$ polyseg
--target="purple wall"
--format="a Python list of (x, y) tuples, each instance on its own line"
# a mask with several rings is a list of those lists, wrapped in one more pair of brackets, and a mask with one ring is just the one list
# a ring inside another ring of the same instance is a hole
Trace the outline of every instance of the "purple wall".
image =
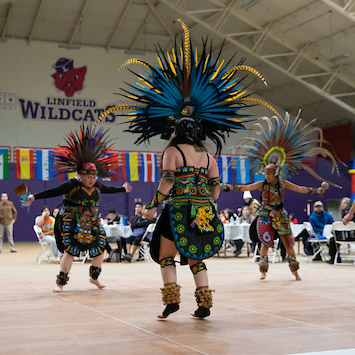
[[(37, 240), (32, 229), (35, 217), (40, 214), (40, 210), (43, 205), (47, 205), (52, 209), (58, 206), (61, 202), (62, 198), (58, 197), (45, 200), (37, 200), (32, 204), (29, 213), (26, 208), (21, 208), (19, 199), (14, 192), (14, 188), (24, 182), (28, 185), (30, 192), (36, 193), (46, 189), (55, 187), (63, 182), (58, 179), (46, 182), (35, 180), (20, 180), (16, 179), (16, 167), (14, 163), (10, 163), (9, 180), (4, 180), (0, 181), (0, 192), (7, 192), (11, 201), (13, 201), (18, 211), (18, 219), (14, 226), (14, 235), (15, 241), (35, 241)], [(149, 203), (155, 193), (158, 183), (154, 183), (132, 182), (133, 190), (130, 194), (121, 193), (115, 194), (102, 194), (100, 209), (101, 214), (105, 216), (110, 208), (115, 208), (120, 214), (131, 216), (134, 210), (135, 199), (141, 199), (142, 203)], [(317, 173), (323, 177), (344, 187), (342, 190), (332, 187), (330, 187), (321, 199), (326, 206), (327, 199), (340, 199), (345, 196), (351, 196), (351, 178), (347, 170), (351, 167), (351, 163), (347, 163), (348, 167), (340, 166), (340, 178), (336, 174), (330, 175), (331, 162), (322, 159), (317, 159)], [(298, 194), (291, 191), (286, 191), (285, 196), (285, 207), (289, 213), (294, 212), (300, 223), (308, 219), (307, 215), (305, 211), (307, 201), (311, 200), (313, 202), (318, 199), (318, 195)], [(242, 193), (236, 192), (222, 192), (217, 206), (221, 210), (228, 207), (235, 210), (243, 205)], [(303, 170), (298, 174), (289, 180), (299, 185), (319, 187), (319, 182)], [(119, 181), (117, 182), (103, 182), (108, 185), (121, 186), (123, 182)], [(259, 198), (260, 191), (252, 192), (254, 198)]]

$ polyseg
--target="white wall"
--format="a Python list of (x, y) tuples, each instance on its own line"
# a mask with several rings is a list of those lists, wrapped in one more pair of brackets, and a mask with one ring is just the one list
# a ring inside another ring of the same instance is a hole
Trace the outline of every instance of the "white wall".
[[(70, 50), (59, 48), (56, 44), (37, 42), (33, 42), (29, 45), (23, 40), (10, 40), (4, 43), (0, 43), (0, 93), (15, 93), (17, 100), (15, 109), (0, 108), (0, 146), (45, 147), (49, 148), (64, 143), (63, 136), (70, 130), (80, 127), (81, 121), (52, 119), (40, 119), (24, 118), (18, 99), (29, 100), (47, 106), (47, 98), (66, 98), (64, 92), (56, 89), (52, 75), (56, 72), (52, 67), (60, 57), (74, 59), (74, 68), (87, 66), (87, 72), (85, 77), (83, 90), (75, 92), (72, 99), (79, 99), (94, 100), (97, 108), (106, 108), (106, 106), (125, 102), (125, 98), (115, 95), (119, 88), (128, 88), (124, 82), (135, 82), (135, 77), (125, 68), (118, 72), (117, 70), (124, 61), (133, 57), (120, 50), (112, 50), (108, 53), (103, 49), (91, 47), (83, 47), (79, 50)], [(106, 127), (111, 127), (111, 137), (115, 139), (117, 149), (126, 150), (148, 150), (157, 151), (162, 150), (166, 143), (158, 138), (152, 139), (150, 146), (141, 145), (137, 147), (133, 143), (138, 136), (123, 132), (127, 125), (117, 125), (117, 123), (127, 121), (125, 117), (116, 118), (116, 123), (103, 123)], [(244, 134), (254, 134), (249, 131), (243, 131), (228, 138), (223, 153), (231, 153), (229, 147), (233, 146)], [(271, 112), (261, 107), (251, 108), (248, 112), (258, 117), (264, 115), (271, 116)], [(155, 54), (149, 53), (145, 55), (136, 57), (153, 64), (157, 63)], [(131, 69), (140, 70), (140, 66), (131, 66)], [(48, 108), (46, 108), (44, 116), (48, 117)], [(209, 147), (213, 150), (214, 146), (210, 143)], [(52, 112), (57, 113), (58, 106)], [(282, 115), (284, 112), (276, 107)], [(251, 128), (250, 123), (246, 127)]]

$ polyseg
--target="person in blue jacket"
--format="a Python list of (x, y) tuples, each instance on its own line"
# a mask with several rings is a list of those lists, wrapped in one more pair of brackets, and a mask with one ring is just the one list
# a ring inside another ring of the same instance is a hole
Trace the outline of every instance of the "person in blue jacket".
[(316, 235), (317, 236), (321, 236), (323, 232), (323, 229), (326, 224), (331, 224), (335, 221), (331, 214), (326, 211), (324, 211), (324, 207), (322, 202), (320, 201), (316, 201), (314, 205), (314, 210), (310, 217), (309, 216), (309, 221), (311, 224)]

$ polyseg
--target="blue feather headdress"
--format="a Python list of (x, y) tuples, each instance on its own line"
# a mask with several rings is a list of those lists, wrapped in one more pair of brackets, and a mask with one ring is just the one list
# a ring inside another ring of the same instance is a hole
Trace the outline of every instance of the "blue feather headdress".
[(238, 75), (241, 71), (247, 71), (257, 76), (267, 85), (265, 80), (257, 70), (240, 62), (238, 66), (231, 67), (230, 63), (233, 58), (226, 63), (220, 58), (223, 45), (216, 58), (213, 57), (212, 48), (207, 51), (207, 40), (203, 40), (203, 48), (200, 58), (198, 59), (197, 49), (192, 50), (189, 30), (183, 21), (179, 19), (184, 31), (183, 45), (178, 49), (176, 45), (170, 52), (164, 53), (161, 48), (157, 49), (159, 66), (149, 64), (142, 60), (132, 59), (125, 62), (121, 68), (131, 64), (140, 64), (143, 68), (142, 73), (134, 73), (138, 78), (139, 82), (129, 85), (130, 90), (123, 90), (125, 97), (137, 103), (116, 106), (109, 109), (98, 118), (98, 122), (113, 111), (130, 109), (128, 115), (131, 116), (130, 126), (128, 132), (141, 134), (135, 143), (139, 144), (157, 135), (164, 139), (170, 139), (178, 120), (183, 117), (189, 117), (195, 119), (201, 127), (201, 139), (209, 138), (216, 144), (218, 155), (221, 150), (225, 135), (237, 129), (244, 129), (243, 122), (250, 116), (244, 110), (251, 105), (262, 105), (268, 108), (278, 115), (277, 111), (272, 106), (261, 100), (250, 98), (242, 87), (242, 83), (245, 78)]
[[(315, 119), (305, 125), (302, 124), (302, 119), (299, 117), (300, 113), (292, 120), (287, 112), (285, 118), (275, 117), (271, 119), (267, 117), (261, 117), (255, 125), (257, 137), (246, 137), (240, 140), (235, 149), (246, 148), (248, 153), (248, 157), (254, 164), (253, 173), (262, 172), (268, 164), (275, 164), (277, 173), (281, 181), (286, 179), (294, 174), (301, 169), (305, 170), (318, 180), (327, 182), (331, 185), (340, 188), (340, 186), (323, 178), (304, 163), (305, 158), (321, 155), (325, 158), (329, 158), (332, 162), (332, 174), (335, 170), (339, 176), (338, 159), (335, 154), (330, 152), (324, 145), (330, 145), (328, 141), (323, 140), (322, 130), (316, 127), (311, 126)], [(316, 133), (318, 137), (313, 136)]]

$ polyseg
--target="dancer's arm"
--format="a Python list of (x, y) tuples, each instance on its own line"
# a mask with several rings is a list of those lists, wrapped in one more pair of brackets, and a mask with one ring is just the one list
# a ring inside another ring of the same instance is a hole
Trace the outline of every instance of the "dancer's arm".
[(127, 182), (126, 182), (121, 186), (123, 187), (107, 186), (97, 182), (97, 184), (99, 188), (102, 193), (112, 193), (127, 192), (131, 192), (132, 190), (132, 186)]
[(286, 180), (283, 183), (283, 187), (292, 191), (293, 191), (304, 194), (320, 194), (320, 195), (324, 193), (325, 189), (321, 187), (315, 188), (311, 187), (301, 186), (297, 185)]
[(42, 191), (42, 192), (35, 194), (30, 194), (26, 200), (26, 204), (30, 204), (35, 200), (54, 197), (62, 195), (67, 193), (79, 182), (75, 179), (71, 179), (55, 188)]
[(146, 206), (146, 212), (144, 217), (148, 219), (152, 219), (156, 211), (157, 206), (164, 200), (168, 197), (168, 195), (174, 184), (175, 178), (174, 176), (176, 168), (176, 149), (173, 147), (168, 147), (165, 151), (163, 157), (163, 162), (162, 166), (163, 170), (162, 177), (159, 184), (157, 191), (151, 203)]
[(355, 209), (355, 201), (354, 201), (348, 213), (343, 217), (343, 221), (344, 225), (348, 224), (351, 220), (352, 221), (354, 215)]
[(235, 185), (227, 184), (223, 184), (222, 187), (225, 191), (233, 190), (238, 191), (244, 192), (245, 191), (261, 190), (262, 189), (263, 181), (259, 181), (254, 183), (246, 185), (241, 185), (237, 184)]

